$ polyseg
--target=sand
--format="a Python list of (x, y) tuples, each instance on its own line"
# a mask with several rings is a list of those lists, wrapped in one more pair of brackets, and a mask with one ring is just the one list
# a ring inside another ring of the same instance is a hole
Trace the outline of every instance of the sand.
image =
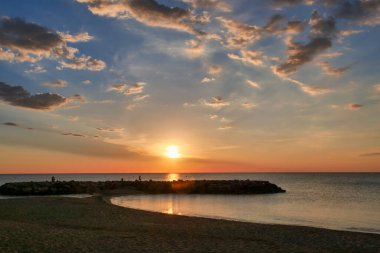
[(29, 198), (0, 200), (0, 253), (65, 252), (69, 253), (80, 252), (106, 253), (131, 252), (270, 252), (310, 252), (321, 253), (326, 252), (341, 253), (380, 253), (380, 235), (339, 231), (306, 227), (278, 225), (268, 225), (200, 218), (170, 215), (130, 209), (112, 205), (108, 203), (101, 197), (78, 199), (55, 197), (35, 197)]

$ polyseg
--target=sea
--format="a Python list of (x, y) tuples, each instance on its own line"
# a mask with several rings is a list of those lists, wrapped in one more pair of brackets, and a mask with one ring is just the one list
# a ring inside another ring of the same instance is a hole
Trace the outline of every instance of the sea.
[[(38, 181), (50, 181), (52, 176), (61, 181), (79, 180), (84, 181), (131, 180), (138, 180), (140, 176), (142, 180), (213, 180), (265, 180), (275, 184), (286, 190), (286, 193), (258, 195), (178, 195), (170, 194), (118, 196), (111, 199), (112, 204), (124, 207), (171, 214), (231, 220), (258, 223), (295, 225), (380, 234), (380, 173), (201, 173), (197, 174), (191, 173), (168, 173), (146, 174), (34, 174), (0, 175), (0, 185), (7, 182)], [(6, 196), (0, 196), (0, 200)]]

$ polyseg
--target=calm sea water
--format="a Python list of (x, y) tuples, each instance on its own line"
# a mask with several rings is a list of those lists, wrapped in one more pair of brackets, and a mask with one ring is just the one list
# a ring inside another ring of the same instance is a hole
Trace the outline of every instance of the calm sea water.
[[(226, 174), (62, 174), (54, 175), (59, 180), (85, 180), (94, 181), (117, 180), (134, 180), (141, 176), (143, 180), (212, 179), (238, 179), (267, 180), (287, 190), (286, 194), (260, 195), (244, 195), (240, 196), (220, 195), (145, 195), (114, 197), (112, 203), (126, 207), (173, 214), (209, 217), (263, 223), (299, 225), (345, 230), (376, 233), (380, 234), (380, 173), (253, 173), (242, 173)], [(0, 175), (0, 185), (6, 182), (27, 181), (40, 181), (49, 180), (53, 175)]]

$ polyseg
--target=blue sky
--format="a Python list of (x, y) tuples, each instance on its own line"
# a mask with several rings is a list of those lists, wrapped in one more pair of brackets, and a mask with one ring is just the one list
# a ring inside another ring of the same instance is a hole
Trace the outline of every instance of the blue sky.
[[(0, 2), (0, 119), (1, 157), (0, 173), (57, 171), (62, 172), (120, 172), (181, 170), (186, 171), (378, 171), (380, 155), (380, 108), (379, 47), (380, 2), (376, 0), (363, 1), (323, 0), (220, 1), (212, 0), (119, 0), (43, 0), (37, 1), (14, 0)], [(170, 145), (178, 145), (182, 155), (175, 166), (167, 161), (164, 149)], [(54, 164), (58, 158), (62, 163)]]

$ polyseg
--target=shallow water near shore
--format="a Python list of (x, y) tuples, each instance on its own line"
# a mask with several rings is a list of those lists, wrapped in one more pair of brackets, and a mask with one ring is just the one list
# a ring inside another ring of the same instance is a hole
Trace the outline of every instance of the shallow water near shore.
[[(59, 180), (97, 181), (114, 180), (136, 180), (140, 175), (143, 180), (159, 180), (196, 179), (201, 180), (206, 179), (227, 180), (236, 179), (267, 180), (287, 190), (284, 194), (251, 195), (242, 195), (236, 196), (228, 195), (140, 195), (116, 197), (112, 198), (112, 203), (127, 207), (166, 213), (237, 220), (261, 223), (286, 224), (329, 228), (333, 229), (375, 233), (380, 234), (380, 174), (372, 173), (238, 173), (218, 173), (216, 174), (63, 174), (53, 175)], [(49, 181), (52, 175), (0, 175), (0, 183), (22, 181)]]

